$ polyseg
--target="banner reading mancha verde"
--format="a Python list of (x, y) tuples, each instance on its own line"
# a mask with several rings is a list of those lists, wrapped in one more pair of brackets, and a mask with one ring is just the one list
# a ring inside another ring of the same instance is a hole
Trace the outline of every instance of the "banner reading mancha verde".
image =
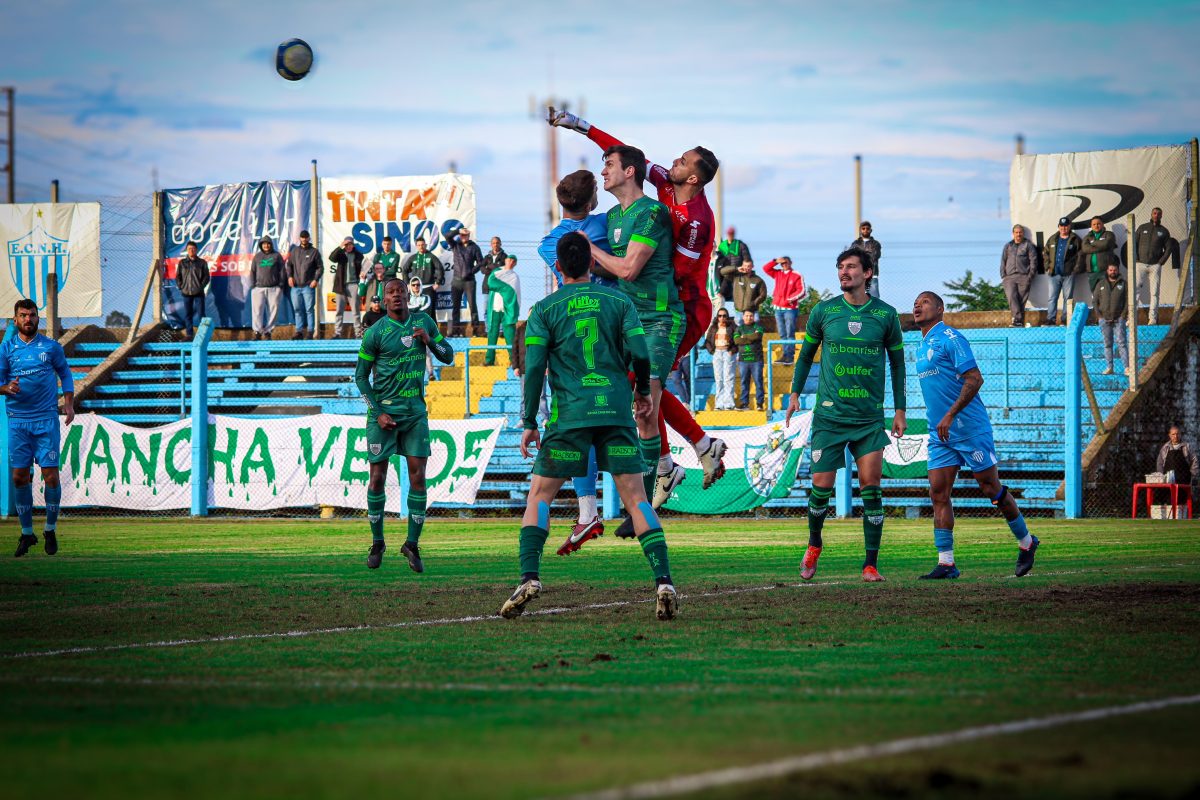
[[(254, 420), (212, 415), (209, 419), (209, 507), (248, 510), (327, 506), (365, 508), (368, 457), (363, 416), (326, 415)], [(158, 511), (190, 509), (192, 476), (191, 423), (186, 420), (155, 428), (133, 428), (96, 415), (79, 415), (71, 426), (62, 428), (61, 471), (63, 507), (95, 506)], [(432, 454), (427, 469), (429, 504), (447, 501), (473, 504), (504, 419), (430, 420)], [(398, 459), (393, 459), (393, 470), (387, 485), (387, 511), (399, 512)], [(37, 503), (45, 504), (39, 484)]]

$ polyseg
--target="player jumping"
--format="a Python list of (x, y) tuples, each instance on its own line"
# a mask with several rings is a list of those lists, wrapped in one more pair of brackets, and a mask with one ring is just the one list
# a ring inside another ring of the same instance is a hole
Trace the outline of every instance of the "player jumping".
[(433, 319), (427, 313), (410, 311), (406, 283), (398, 277), (386, 281), (383, 297), (386, 315), (364, 332), (355, 373), (355, 382), (368, 407), (366, 431), (370, 469), (367, 498), (368, 516), (373, 541), (366, 564), (371, 569), (380, 568), (385, 549), (384, 534), (385, 489), (389, 460), (395, 454), (406, 456), (409, 478), (407, 539), (401, 550), (413, 572), (423, 572), (418, 543), (424, 525), (427, 499), (426, 484), (426, 466), (430, 451), (428, 416), (424, 395), (424, 383), (427, 349), (443, 364), (453, 363), (454, 348), (442, 335)]
[[(600, 468), (611, 473), (621, 498), (631, 513), (635, 530), (656, 581), (656, 615), (661, 621), (673, 618), (679, 601), (671, 580), (665, 536), (655, 512), (648, 502), (643, 481), (643, 461), (636, 436), (638, 425), (654, 425), (651, 395), (651, 365), (643, 323), (631, 302), (622, 292), (591, 283), (587, 274), (593, 257), (587, 237), (576, 231), (563, 236), (555, 249), (565, 286), (532, 306), (526, 326), (526, 373), (524, 377), (522, 454), (529, 458), (531, 446), (538, 449), (518, 546), (522, 581), (499, 611), (506, 618), (518, 617), (541, 592), (540, 560), (549, 529), (550, 505), (566, 479), (586, 473), (589, 448), (594, 447)], [(551, 388), (552, 408), (543, 441), (537, 427), (538, 406), (547, 371)], [(626, 374), (631, 364), (635, 374), (636, 396), (631, 392)]]
[[(658, 198), (670, 211), (674, 247), (671, 258), (678, 293), (685, 310), (686, 328), (673, 363), (674, 369), (704, 335), (712, 319), (712, 307), (706, 286), (715, 232), (715, 219), (703, 188), (716, 174), (720, 162), (709, 149), (698, 146), (684, 152), (668, 169), (648, 161), (645, 175), (658, 190)], [(653, 503), (656, 509), (661, 506), (683, 480), (685, 473), (671, 458), (666, 428), (667, 423), (692, 444), (704, 472), (704, 488), (708, 487), (725, 473), (722, 458), (727, 446), (722, 440), (709, 437), (697, 423), (688, 408), (670, 393), (663, 393), (659, 418), (660, 452)], [(583, 133), (606, 152), (624, 143), (571, 113), (555, 111), (550, 108), (549, 124)], [(627, 520), (618, 531), (619, 536), (627, 532)]]
[(856, 462), (864, 511), (863, 525), (866, 555), (862, 573), (864, 582), (884, 581), (877, 568), (884, 518), (881, 487), (883, 451), (888, 442), (883, 423), (885, 361), (890, 363), (892, 391), (895, 410), (891, 433), (897, 438), (905, 434), (905, 370), (902, 335), (896, 309), (868, 295), (866, 287), (874, 273), (874, 264), (867, 252), (852, 247), (839, 255), (836, 262), (842, 296), (819, 302), (810, 314), (793, 380), (791, 397), (785, 418), (785, 428), (799, 407), (799, 394), (807, 379), (817, 351), (821, 347), (821, 367), (811, 434), (811, 485), (808, 510), (809, 545), (802, 561), (801, 578), (812, 580), (823, 545), (822, 529), (837, 470), (845, 466), (844, 453), (847, 444)]
[(14, 306), (14, 322), (17, 334), (0, 346), (0, 393), (6, 396), (12, 478), (15, 488), (16, 507), (21, 531), (14, 557), (23, 557), (38, 540), (33, 530), (33, 500), (32, 467), (35, 460), (41, 466), (45, 489), (44, 551), (53, 556), (58, 550), (56, 527), (61, 498), (59, 469), (60, 447), (60, 430), (57, 403), (58, 383), (62, 385), (64, 421), (69, 427), (74, 419), (73, 400), (73, 380), (62, 345), (38, 333), (39, 319), (37, 305), (30, 299), (20, 299)]
[(1025, 576), (1033, 567), (1039, 540), (1031, 534), (1013, 496), (999, 480), (995, 445), (987, 411), (978, 393), (984, 382), (969, 343), (962, 333), (944, 323), (944, 305), (942, 297), (926, 290), (915, 299), (913, 310), (914, 322), (920, 327), (923, 337), (917, 356), (916, 368), (929, 420), (939, 419), (935, 429), (930, 429), (928, 445), (928, 472), (934, 519), (934, 540), (938, 555), (938, 565), (921, 579), (956, 579), (962, 574), (955, 564), (953, 549), (954, 513), (951, 498), (951, 491), (960, 466), (970, 469), (981, 490), (1003, 514), (1019, 546), (1015, 576)]

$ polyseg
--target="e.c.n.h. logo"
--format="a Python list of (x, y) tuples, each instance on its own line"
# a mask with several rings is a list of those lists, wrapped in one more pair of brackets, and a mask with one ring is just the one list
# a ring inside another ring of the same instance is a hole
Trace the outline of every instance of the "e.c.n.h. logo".
[(38, 210), (36, 223), (26, 235), (5, 242), (10, 276), (17, 291), (20, 295), (34, 301), (40, 310), (45, 308), (49, 276), (52, 266), (57, 274), (57, 289), (60, 293), (66, 286), (70, 268), (70, 240), (57, 237), (46, 231), (42, 223), (42, 211)]

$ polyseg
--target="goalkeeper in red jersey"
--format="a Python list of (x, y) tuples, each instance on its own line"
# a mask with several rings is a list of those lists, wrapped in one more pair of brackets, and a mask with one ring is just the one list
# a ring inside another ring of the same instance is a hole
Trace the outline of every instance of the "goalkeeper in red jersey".
[[(686, 151), (667, 168), (648, 161), (647, 177), (658, 191), (658, 198), (670, 211), (674, 246), (672, 261), (678, 293), (686, 313), (686, 329), (677, 353), (676, 366), (704, 335), (712, 319), (712, 304), (705, 288), (715, 235), (715, 220), (703, 187), (713, 179), (719, 166), (718, 160), (710, 150), (698, 146)], [(667, 423), (690, 442), (704, 471), (705, 489), (725, 473), (721, 459), (727, 447), (722, 440), (709, 437), (697, 423), (688, 408), (674, 396), (663, 392), (659, 421), (661, 446), (653, 503), (656, 509), (665, 502), (683, 479), (685, 471), (672, 462), (666, 431)], [(550, 108), (549, 124), (583, 133), (603, 150), (623, 142), (576, 116)]]

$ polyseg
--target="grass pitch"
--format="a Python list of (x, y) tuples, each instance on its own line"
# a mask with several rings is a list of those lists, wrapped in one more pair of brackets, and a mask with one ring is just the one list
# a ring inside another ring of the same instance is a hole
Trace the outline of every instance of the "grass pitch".
[[(62, 525), (60, 554), (0, 559), (0, 738), (5, 756), (5, 797), (348, 797), (379, 796), (522, 798), (565, 795), (927, 734), (1199, 692), (1200, 525), (1186, 522), (1033, 521), (1043, 546), (1033, 575), (1014, 580), (1015, 545), (1002, 520), (959, 521), (956, 548), (963, 579), (934, 583), (914, 580), (934, 564), (929, 522), (887, 521), (880, 567), (887, 584), (860, 583), (860, 521), (831, 521), (816, 582), (798, 586), (798, 564), (806, 538), (804, 521), (668, 520), (673, 575), (685, 597), (677, 621), (655, 622), (649, 572), (638, 546), (606, 536), (566, 559), (553, 555), (568, 526), (560, 519), (552, 531), (542, 572), (545, 591), (526, 617), (510, 622), (493, 616), (516, 583), (516, 524), (431, 518), (421, 544), (427, 572), (414, 576), (398, 553), (403, 524), (389, 519), (390, 547), (381, 571), (366, 570), (367, 526), (343, 522), (78, 520)], [(1191, 705), (855, 763), (701, 792), (710, 797), (983, 796), (1194, 796), (1200, 789), (1200, 706)]]

